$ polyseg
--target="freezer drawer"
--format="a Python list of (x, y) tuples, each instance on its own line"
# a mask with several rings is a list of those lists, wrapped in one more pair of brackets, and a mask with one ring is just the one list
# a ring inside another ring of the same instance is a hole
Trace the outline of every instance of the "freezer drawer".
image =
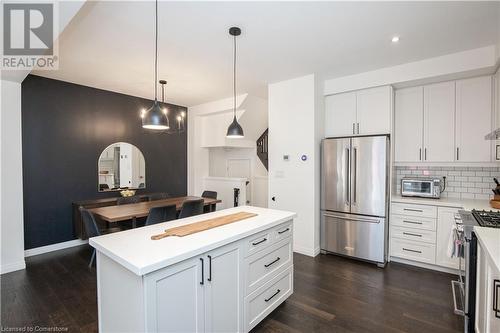
[(322, 250), (376, 262), (383, 263), (386, 257), (385, 253), (386, 245), (385, 218), (380, 218), (368, 217), (350, 214), (341, 214), (326, 212), (322, 212), (321, 225), (321, 234), (320, 245)]

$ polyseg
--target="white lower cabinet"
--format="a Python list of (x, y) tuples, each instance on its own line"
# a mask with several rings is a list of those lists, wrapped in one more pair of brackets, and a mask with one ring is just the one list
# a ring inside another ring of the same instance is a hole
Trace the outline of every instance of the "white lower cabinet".
[(287, 222), (258, 234), (227, 245), (144, 276), (145, 323), (145, 332), (247, 332), (289, 296), (292, 292), (293, 265), (292, 250), (292, 224)]
[(391, 257), (399, 258), (452, 269), (458, 270), (459, 266), (459, 259), (455, 257), (451, 259), (448, 255), (448, 250), (452, 227), (455, 223), (454, 217), (459, 208), (439, 207), (431, 205), (409, 204), (397, 202), (392, 204), (392, 212), (390, 220), (390, 251)]
[(170, 267), (151, 274), (146, 277), (146, 298), (147, 332), (236, 332), (242, 330), (242, 305), (240, 301), (242, 297), (242, 279), (240, 261), (240, 247), (236, 244), (230, 244), (205, 255), (190, 259)]
[(206, 256), (208, 268), (205, 288), (205, 331), (210, 332), (233, 332), (242, 331), (243, 319), (242, 313), (243, 309), (243, 305), (240, 300), (242, 299), (244, 290), (243, 286), (240, 247), (236, 245), (221, 248), (210, 253)]
[(145, 286), (146, 332), (205, 332), (204, 305), (205, 288), (202, 284), (202, 269), (203, 265), (200, 258), (196, 257), (182, 262), (175, 265), (150, 274), (145, 277)]
[(482, 248), (481, 244), (478, 242), (477, 267), (476, 302), (475, 332), (479, 333), (500, 332), (500, 271), (498, 271), (495, 265), (491, 262)]

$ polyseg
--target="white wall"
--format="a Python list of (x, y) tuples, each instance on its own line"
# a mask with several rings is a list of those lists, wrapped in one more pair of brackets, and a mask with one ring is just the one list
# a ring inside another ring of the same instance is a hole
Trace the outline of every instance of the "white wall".
[[(297, 217), (294, 224), (294, 251), (315, 257), (319, 252), (319, 245), (320, 161), (320, 141), (323, 136), (323, 86), (317, 76), (313, 75), (306, 76), (269, 85), (269, 179), (269, 207), (297, 212)], [(289, 155), (289, 160), (285, 161), (282, 155)], [(301, 160), (302, 155), (308, 156), (306, 161)], [(273, 196), (276, 200), (272, 201)]]
[(19, 83), (1, 80), (1, 108), (0, 112), (1, 134), (1, 204), (0, 238), (1, 240), (0, 269), (1, 273), (12, 271), (25, 268), (24, 251), (23, 212), (22, 153), (21, 122), (21, 84)]
[(376, 70), (348, 76), (326, 80), (325, 85), (324, 94), (326, 95), (384, 85), (391, 85), (410, 82), (415, 85), (425, 82), (432, 78), (436, 81), (450, 80), (467, 76), (474, 76), (493, 73), (497, 62), (497, 52), (495, 44), (486, 47), (470, 50), (424, 60)]

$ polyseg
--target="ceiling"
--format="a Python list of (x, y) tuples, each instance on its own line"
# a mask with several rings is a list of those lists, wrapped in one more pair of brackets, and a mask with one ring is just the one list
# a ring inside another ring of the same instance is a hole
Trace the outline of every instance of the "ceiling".
[[(230, 26), (236, 25), (242, 28), (242, 34), (238, 39), (238, 93), (248, 93), (263, 97), (267, 97), (267, 84), (316, 72), (326, 78), (333, 78), (494, 44), (500, 40), (500, 2), (250, 2), (161, 2), (159, 6), (159, 78), (168, 80), (166, 96), (169, 102), (188, 106), (232, 96), (232, 41), (227, 31)], [(153, 98), (154, 12), (154, 1), (87, 2), (61, 35), (59, 42), (59, 71), (34, 71), (38, 75), (147, 98)], [(394, 35), (400, 36), (400, 43), (390, 43)]]

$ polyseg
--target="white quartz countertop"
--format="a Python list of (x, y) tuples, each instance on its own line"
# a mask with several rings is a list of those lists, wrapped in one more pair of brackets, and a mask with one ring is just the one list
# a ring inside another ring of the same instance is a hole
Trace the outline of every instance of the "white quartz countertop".
[(429, 205), (445, 207), (451, 207), (462, 208), (469, 211), (473, 209), (480, 210), (489, 210), (498, 211), (490, 206), (489, 200), (465, 199), (451, 198), (429, 199), (425, 198), (421, 198), (403, 197), (399, 195), (392, 195), (391, 202), (403, 203), (414, 204)]
[[(90, 238), (89, 243), (94, 248), (128, 269), (138, 275), (144, 275), (214, 249), (280, 224), (296, 217), (296, 213), (249, 206), (241, 206), (192, 217), (153, 225), (96, 237)], [(258, 216), (183, 237), (168, 237), (158, 240), (151, 240), (152, 235), (163, 233), (166, 229), (201, 221), (216, 217), (244, 211), (258, 214)]]
[(474, 232), (476, 235), (480, 244), (485, 252), (488, 256), (490, 261), (495, 265), (498, 272), (500, 272), (500, 229), (496, 228), (474, 227)]

